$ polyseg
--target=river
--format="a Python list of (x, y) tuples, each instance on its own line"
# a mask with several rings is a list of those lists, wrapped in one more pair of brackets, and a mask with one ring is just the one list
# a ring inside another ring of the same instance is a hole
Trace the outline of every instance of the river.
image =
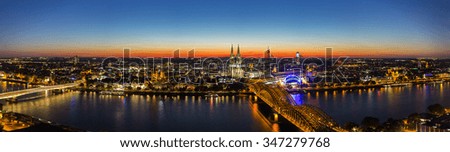
[[(220, 96), (214, 99), (209, 99), (202, 96), (162, 96), (152, 95), (145, 96), (139, 95), (121, 96), (101, 95), (93, 93), (69, 92), (63, 94), (50, 96), (34, 100), (15, 103), (6, 103), (4, 109), (34, 116), (71, 126), (92, 131), (287, 131), (270, 125), (251, 101), (254, 99), (250, 96)], [(341, 91), (313, 92), (293, 95), (298, 103), (311, 104), (319, 107), (334, 118), (340, 124), (350, 121), (360, 123), (365, 116), (371, 116), (376, 117), (383, 121), (389, 118), (403, 118), (414, 112), (425, 112), (428, 105), (437, 103), (450, 107), (450, 83), (441, 84), (422, 84), (405, 87), (370, 89), (361, 89)], [(5, 84), (2, 81), (2, 90)]]

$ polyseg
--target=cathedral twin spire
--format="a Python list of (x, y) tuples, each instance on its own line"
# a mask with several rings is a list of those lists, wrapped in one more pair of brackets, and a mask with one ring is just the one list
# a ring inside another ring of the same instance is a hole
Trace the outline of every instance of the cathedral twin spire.
[(241, 57), (240, 52), (240, 48), (238, 43), (237, 49), (237, 53), (238, 54), (234, 55), (233, 45), (232, 43), (231, 48), (230, 58), (234, 58), (235, 57), (240, 58)]
[(241, 55), (240, 52), (240, 48), (238, 44), (237, 49), (237, 51), (236, 55), (234, 54), (233, 45), (231, 45), (231, 49), (229, 63), (230, 73), (233, 78), (240, 78), (242, 77), (244, 73), (241, 67), (242, 61)]

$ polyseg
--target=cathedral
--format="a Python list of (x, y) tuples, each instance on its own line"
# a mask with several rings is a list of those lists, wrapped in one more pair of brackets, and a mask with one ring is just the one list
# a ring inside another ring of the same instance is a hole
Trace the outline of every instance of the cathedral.
[(229, 61), (228, 63), (229, 67), (229, 71), (232, 78), (242, 78), (244, 76), (244, 72), (242, 68), (242, 59), (241, 57), (239, 45), (238, 45), (237, 49), (237, 53), (235, 56), (233, 50), (233, 44), (231, 47), (231, 51)]

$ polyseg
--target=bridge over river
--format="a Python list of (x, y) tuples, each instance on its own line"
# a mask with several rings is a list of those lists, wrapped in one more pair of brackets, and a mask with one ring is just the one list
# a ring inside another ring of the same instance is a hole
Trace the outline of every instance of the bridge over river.
[(306, 132), (327, 131), (331, 131), (342, 132), (346, 130), (340, 128), (338, 124), (329, 116), (325, 112), (318, 108), (311, 105), (301, 104), (303, 105), (298, 105), (290, 94), (285, 90), (281, 88), (276, 85), (269, 85), (262, 82), (256, 82), (249, 85), (249, 90), (268, 105), (278, 114), (282, 116), (301, 130)]
[(35, 93), (48, 91), (53, 90), (57, 90), (70, 88), (79, 85), (78, 83), (68, 83), (66, 84), (57, 85), (49, 86), (44, 86), (36, 88), (33, 88), (21, 90), (8, 92), (0, 93), (0, 100), (5, 99), (13, 99), (18, 97), (21, 96)]

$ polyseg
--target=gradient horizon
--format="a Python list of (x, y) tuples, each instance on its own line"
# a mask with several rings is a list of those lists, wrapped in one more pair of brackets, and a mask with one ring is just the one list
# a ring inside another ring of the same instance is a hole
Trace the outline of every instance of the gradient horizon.
[(132, 48), (132, 56), (141, 57), (171, 57), (176, 49), (181, 49), (181, 57), (186, 57), (189, 50), (195, 49), (197, 58), (210, 56), (223, 57), (229, 56), (230, 46), (240, 44), (243, 57), (261, 57), (268, 46), (275, 57), (293, 57), (298, 50), (303, 56), (323, 56), (326, 47), (332, 47), (335, 56), (366, 57), (433, 57), (446, 58), (450, 57), (450, 12), (450, 2), (443, 0), (426, 1), (422, 0), (403, 1), (399, 0), (358, 1), (354, 0), (334, 1), (329, 0), (315, 1), (278, 1), (264, 0), (255, 2), (251, 1), (223, 1), (217, 2), (200, 0), (188, 1), (165, 0), (139, 1), (70, 1), (64, 0), (24, 1), (5, 0), (0, 2), (0, 57), (53, 56), (69, 56), (96, 57), (121, 56), (123, 48)]

